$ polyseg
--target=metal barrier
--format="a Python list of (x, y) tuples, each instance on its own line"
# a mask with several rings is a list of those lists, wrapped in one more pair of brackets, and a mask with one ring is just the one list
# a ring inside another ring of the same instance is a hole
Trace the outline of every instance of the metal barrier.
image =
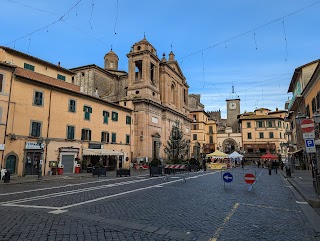
[(172, 174), (184, 172), (187, 170), (187, 165), (181, 164), (179, 165), (164, 165), (164, 174)]

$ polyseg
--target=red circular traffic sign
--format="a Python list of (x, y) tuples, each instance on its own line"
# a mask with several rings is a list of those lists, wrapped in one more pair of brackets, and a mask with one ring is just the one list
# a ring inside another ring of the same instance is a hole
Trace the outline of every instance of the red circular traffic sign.
[(248, 174), (246, 174), (244, 178), (246, 183), (251, 184), (253, 184), (255, 181), (256, 180), (254, 175), (250, 173)]
[(314, 124), (313, 120), (309, 119), (306, 119), (302, 121), (301, 124), (301, 128), (302, 132), (313, 132), (314, 130)]

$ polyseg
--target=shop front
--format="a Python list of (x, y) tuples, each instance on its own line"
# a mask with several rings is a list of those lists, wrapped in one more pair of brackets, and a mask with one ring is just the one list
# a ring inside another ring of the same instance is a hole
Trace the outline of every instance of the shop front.
[(98, 162), (104, 166), (108, 171), (111, 171), (116, 169), (123, 168), (125, 167), (125, 163), (123, 161), (125, 157), (123, 152), (119, 152), (111, 150), (99, 149), (93, 149), (89, 148), (87, 149), (83, 149), (83, 154), (82, 152), (83, 160), (87, 163), (87, 167), (91, 167), (96, 166)]
[(42, 157), (44, 145), (43, 143), (40, 144), (36, 142), (26, 142), (25, 147), (25, 158), (24, 164), (25, 162), (24, 169), (24, 175), (38, 175), (39, 167), (40, 167), (40, 163), (42, 163)]

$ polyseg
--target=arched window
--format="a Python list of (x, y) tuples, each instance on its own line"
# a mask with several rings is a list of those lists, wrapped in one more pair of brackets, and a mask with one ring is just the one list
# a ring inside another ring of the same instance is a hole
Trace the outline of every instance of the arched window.
[(171, 85), (171, 103), (174, 104), (176, 103), (175, 97), (176, 99), (175, 90), (175, 85), (173, 82)]

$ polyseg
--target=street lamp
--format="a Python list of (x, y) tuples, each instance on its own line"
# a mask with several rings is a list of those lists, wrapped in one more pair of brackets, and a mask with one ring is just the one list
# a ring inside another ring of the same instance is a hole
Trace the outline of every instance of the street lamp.
[(296, 123), (300, 126), (303, 120), (307, 118), (307, 117), (301, 114), (301, 112), (298, 112), (298, 115), (296, 117)]
[(320, 113), (317, 113), (313, 115), (313, 119), (316, 124), (319, 124), (320, 122)]

